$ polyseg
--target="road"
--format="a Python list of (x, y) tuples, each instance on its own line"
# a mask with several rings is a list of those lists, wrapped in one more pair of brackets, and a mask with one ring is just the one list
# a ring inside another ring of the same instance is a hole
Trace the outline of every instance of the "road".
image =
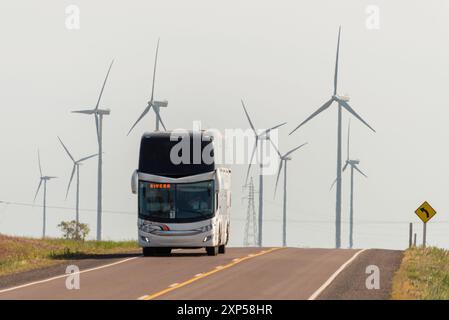
[[(88, 269), (81, 269), (80, 278), (80, 289), (67, 290), (66, 285), (66, 276), (62, 275), (38, 282), (29, 283), (24, 286), (0, 289), (0, 299), (139, 299), (143, 300), (158, 299), (288, 299), (331, 298), (366, 298), (361, 283), (365, 284), (365, 262), (372, 264), (379, 263), (381, 270), (385, 267), (389, 275), (383, 277), (384, 299), (389, 290), (389, 282), (394, 269), (391, 265), (391, 260), (384, 256), (389, 254), (400, 262), (400, 252), (386, 250), (366, 251), (342, 249), (259, 248), (229, 248), (225, 254), (214, 257), (206, 256), (202, 250), (178, 250), (168, 257), (147, 257), (139, 256), (117, 259), (105, 265)], [(352, 289), (351, 275), (358, 272), (358, 291)], [(368, 298), (377, 298), (370, 290)], [(355, 295), (351, 296), (352, 290)]]

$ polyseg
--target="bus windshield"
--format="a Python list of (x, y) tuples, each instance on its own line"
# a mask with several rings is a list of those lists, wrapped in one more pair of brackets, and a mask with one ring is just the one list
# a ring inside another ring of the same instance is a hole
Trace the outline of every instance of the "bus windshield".
[(139, 216), (144, 219), (148, 219), (157, 222), (182, 222), (197, 221), (214, 217), (214, 180), (210, 180), (201, 182), (176, 184), (139, 181)]

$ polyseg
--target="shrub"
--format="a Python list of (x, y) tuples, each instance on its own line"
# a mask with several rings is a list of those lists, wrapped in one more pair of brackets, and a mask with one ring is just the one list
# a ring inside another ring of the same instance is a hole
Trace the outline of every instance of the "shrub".
[(90, 229), (87, 224), (83, 223), (78, 223), (78, 226), (75, 220), (71, 220), (73, 221), (62, 221), (58, 226), (61, 230), (65, 239), (74, 240), (80, 240), (84, 241), (86, 237), (90, 231)]

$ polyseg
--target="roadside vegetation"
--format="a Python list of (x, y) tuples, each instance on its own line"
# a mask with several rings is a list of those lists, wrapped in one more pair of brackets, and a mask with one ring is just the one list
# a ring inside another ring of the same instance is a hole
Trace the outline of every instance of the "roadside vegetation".
[(137, 252), (138, 246), (136, 241), (99, 241), (86, 241), (52, 238), (40, 239), (6, 236), (0, 234), (0, 276), (40, 268), (60, 263), (67, 260), (77, 259), (92, 258), (120, 253)]
[(393, 280), (392, 295), (392, 299), (406, 300), (426, 300), (430, 299), (435, 300), (449, 299), (449, 251), (433, 247), (427, 248), (417, 247), (406, 250), (400, 268), (396, 273)]

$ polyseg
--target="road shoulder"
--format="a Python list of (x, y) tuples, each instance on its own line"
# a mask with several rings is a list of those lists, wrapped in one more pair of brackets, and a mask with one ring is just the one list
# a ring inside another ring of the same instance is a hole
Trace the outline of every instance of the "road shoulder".
[(140, 255), (140, 251), (135, 252), (114, 254), (109, 254), (99, 255), (95, 258), (84, 259), (64, 260), (57, 262), (53, 265), (37, 269), (1, 276), (0, 277), (0, 290), (23, 285), (31, 282), (40, 281), (65, 274), (67, 266), (74, 265), (78, 267), (81, 271), (83, 270), (97, 267)]
[[(362, 253), (336, 277), (332, 283), (319, 295), (318, 300), (386, 300), (390, 299), (391, 295), (392, 280), (395, 273), (399, 268), (402, 260), (403, 255), (403, 251), (393, 250), (371, 249)], [(376, 266), (379, 268), (380, 284), (380, 289), (367, 289), (366, 284), (366, 280), (372, 273), (370, 266)]]

